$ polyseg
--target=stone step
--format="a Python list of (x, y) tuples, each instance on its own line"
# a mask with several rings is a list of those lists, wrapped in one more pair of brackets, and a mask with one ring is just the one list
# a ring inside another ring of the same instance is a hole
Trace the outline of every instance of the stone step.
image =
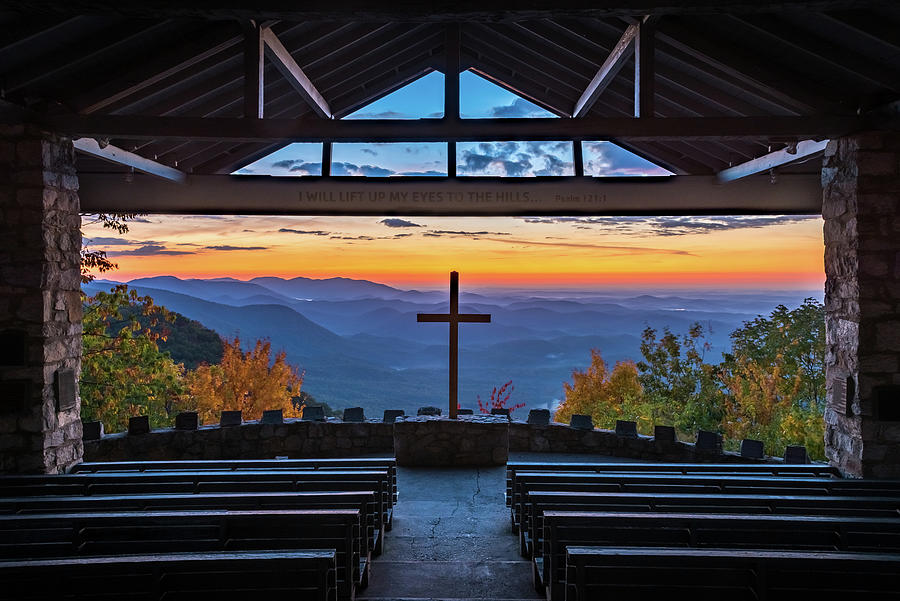
[(358, 600), (419, 599), (485, 600), (492, 599), (543, 599), (533, 588), (531, 563), (527, 561), (383, 561), (373, 562), (369, 586), (357, 596)]

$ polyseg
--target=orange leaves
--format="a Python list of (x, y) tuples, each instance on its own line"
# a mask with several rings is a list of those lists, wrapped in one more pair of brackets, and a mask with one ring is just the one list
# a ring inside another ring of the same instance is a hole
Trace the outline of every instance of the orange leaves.
[(286, 361), (286, 355), (282, 350), (271, 359), (271, 342), (257, 340), (253, 348), (247, 352), (242, 351), (239, 338), (232, 340), (225, 340), (223, 358), (219, 365), (202, 365), (187, 374), (186, 381), (189, 393), (203, 423), (216, 423), (222, 410), (242, 410), (244, 419), (259, 419), (264, 410), (282, 409), (286, 417), (299, 417), (300, 413), (291, 400), (299, 395), (304, 376)]

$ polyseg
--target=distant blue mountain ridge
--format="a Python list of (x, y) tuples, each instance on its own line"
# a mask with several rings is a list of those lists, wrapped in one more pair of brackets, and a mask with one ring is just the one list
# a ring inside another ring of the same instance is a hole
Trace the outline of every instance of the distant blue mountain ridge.
[[(238, 336), (249, 347), (259, 338), (271, 340), (273, 349), (285, 351), (289, 361), (305, 371), (304, 390), (333, 407), (363, 406), (371, 416), (379, 416), (386, 407), (413, 411), (423, 405), (446, 406), (448, 326), (416, 323), (416, 313), (448, 311), (447, 292), (404, 290), (365, 280), (259, 277), (246, 281), (229, 278), (190, 279), (162, 276), (131, 280), (128, 285), (161, 305), (197, 321), (226, 337)], [(460, 327), (460, 401), (463, 407), (477, 408), (476, 396), (486, 399), (493, 387), (513, 379), (513, 399), (529, 408), (552, 407), (563, 395), (562, 382), (571, 380), (571, 371), (589, 365), (591, 348), (598, 348), (609, 363), (624, 359), (639, 359), (640, 334), (646, 326), (683, 333), (695, 322), (701, 322), (712, 345), (711, 362), (729, 347), (729, 334), (747, 320), (772, 311), (778, 303), (793, 307), (815, 293), (804, 291), (766, 291), (744, 292), (683, 290), (676, 294), (626, 291), (483, 290), (461, 293), (460, 311), (492, 314), (491, 324), (465, 324)], [(98, 280), (82, 287), (88, 295), (108, 288), (117, 282)]]

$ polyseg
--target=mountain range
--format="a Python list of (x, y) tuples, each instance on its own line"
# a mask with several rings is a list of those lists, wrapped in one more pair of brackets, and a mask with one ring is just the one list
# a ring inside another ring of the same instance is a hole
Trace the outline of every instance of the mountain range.
[[(259, 338), (271, 339), (273, 350), (285, 350), (288, 360), (305, 372), (303, 389), (336, 409), (361, 405), (373, 418), (389, 407), (413, 411), (424, 405), (446, 406), (448, 335), (446, 324), (417, 323), (416, 313), (447, 313), (449, 305), (447, 292), (404, 290), (365, 280), (259, 277), (246, 281), (229, 278), (191, 279), (162, 276), (131, 280), (128, 285), (161, 305), (197, 321), (226, 337), (238, 336), (249, 347)], [(584, 369), (590, 362), (590, 348), (598, 348), (609, 364), (622, 359), (639, 359), (640, 334), (647, 327), (684, 334), (693, 322), (701, 322), (712, 346), (710, 361), (728, 348), (730, 332), (758, 314), (768, 314), (779, 304), (794, 306), (816, 293), (791, 291), (783, 292), (683, 291), (677, 295), (661, 292), (641, 293), (625, 290), (493, 290), (460, 293), (460, 312), (492, 314), (491, 324), (463, 324), (460, 328), (460, 374), (459, 397), (462, 406), (477, 409), (476, 396), (487, 399), (493, 388), (511, 380), (515, 389), (511, 400), (526, 403), (526, 409), (554, 406), (563, 395), (563, 382), (571, 380), (572, 369)], [(83, 287), (89, 295), (116, 283), (99, 279)]]

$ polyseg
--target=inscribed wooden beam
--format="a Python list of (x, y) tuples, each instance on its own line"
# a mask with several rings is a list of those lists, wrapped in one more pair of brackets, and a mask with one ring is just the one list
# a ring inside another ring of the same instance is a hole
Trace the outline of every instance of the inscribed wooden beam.
[(823, 199), (819, 174), (782, 174), (773, 186), (768, 177), (746, 178), (726, 186), (719, 184), (714, 176), (681, 176), (658, 178), (612, 179), (585, 177), (510, 178), (459, 178), (265, 177), (189, 175), (187, 186), (171, 186), (139, 175), (131, 185), (118, 174), (85, 174), (79, 174), (81, 208), (89, 212), (165, 213), (182, 214), (278, 214), (291, 215), (526, 216), (615, 215), (802, 214), (820, 214)]
[(655, 104), (655, 26), (651, 20), (645, 20), (639, 24), (638, 33), (634, 41), (634, 61), (635, 65), (634, 80), (634, 117), (639, 118), (654, 118)]
[[(449, 123), (436, 119), (408, 120), (316, 120), (166, 117), (121, 115), (42, 115), (27, 113), (31, 122), (54, 131), (80, 137), (146, 139), (323, 142), (458, 141), (557, 140), (683, 140), (761, 138), (835, 138), (866, 129), (879, 127), (880, 119), (863, 116), (763, 117), (607, 118), (563, 119), (551, 118), (519, 119), (467, 119)], [(21, 122), (22, 113), (18, 112), (11, 122)]]
[(262, 29), (257, 25), (252, 23), (247, 25), (245, 29), (244, 48), (244, 117), (250, 119), (263, 119), (264, 115), (264, 43), (262, 37)]
[(634, 42), (639, 30), (640, 24), (631, 24), (625, 31), (576, 103), (572, 113), (572, 117), (583, 117), (591, 108), (602, 93), (615, 77), (634, 52)]
[(821, 12), (883, 6), (884, 0), (694, 0), (675, 3), (671, 0), (618, 0), (614, 2), (586, 2), (582, 0), (533, 0), (525, 4), (492, 0), (436, 0), (425, 3), (415, 0), (398, 0), (388, 3), (379, 3), (368, 0), (332, 0), (328, 2), (286, 2), (278, 0), (261, 0), (251, 3), (234, 0), (212, 4), (205, 1), (183, 1), (175, 3), (168, 0), (145, 0), (139, 3), (116, 0), (32, 0), (18, 3), (18, 9), (32, 15), (44, 13), (60, 14), (115, 15), (144, 18), (196, 18), (219, 20), (277, 19), (291, 21), (325, 20), (442, 22), (456, 20), (502, 21), (506, 22), (547, 18), (596, 18), (629, 16), (652, 13), (665, 14), (684, 14), (761, 13), (787, 10)]
[(720, 171), (717, 175), (718, 180), (724, 183), (734, 181), (752, 175), (808, 158), (823, 152), (829, 140), (816, 141), (812, 140), (805, 140), (796, 144), (796, 146), (772, 152), (762, 156), (732, 167)]
[(261, 30), (261, 36), (266, 48), (266, 52), (279, 72), (286, 78), (291, 85), (320, 117), (331, 119), (333, 115), (327, 102), (312, 82), (293, 58), (289, 52), (270, 28), (266, 27)]
[(177, 183), (185, 183), (188, 175), (181, 171), (112, 145), (100, 146), (96, 140), (89, 138), (80, 138), (73, 141), (73, 146), (77, 151), (114, 163), (132, 168), (140, 172)]

